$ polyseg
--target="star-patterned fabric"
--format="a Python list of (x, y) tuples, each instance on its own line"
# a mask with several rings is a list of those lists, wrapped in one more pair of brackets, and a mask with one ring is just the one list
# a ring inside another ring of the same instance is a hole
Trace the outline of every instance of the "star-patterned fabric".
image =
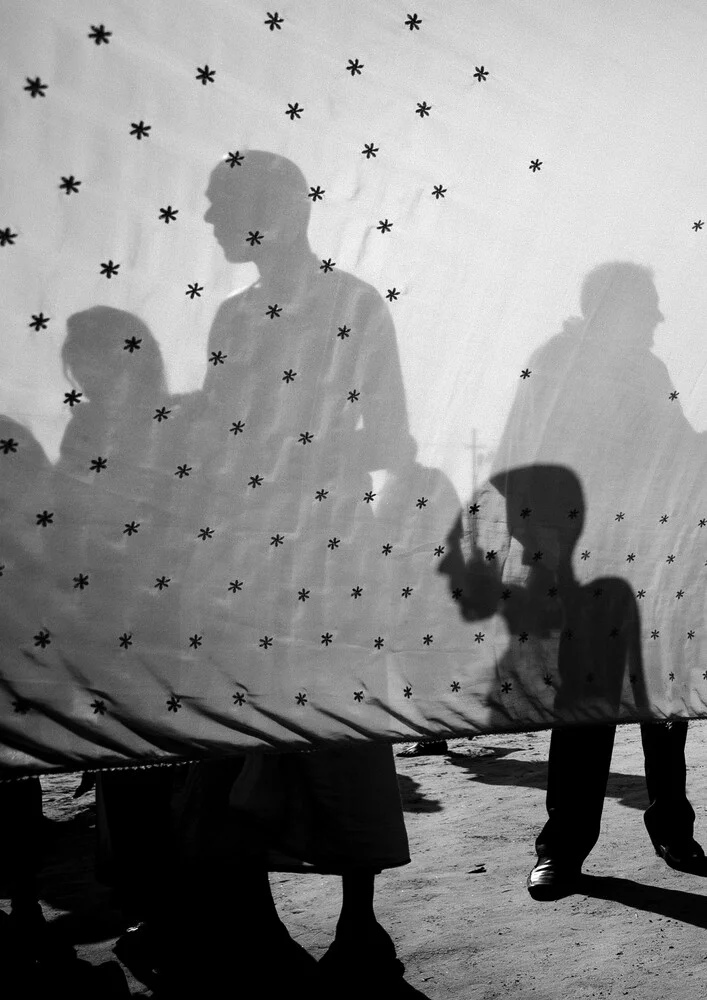
[(269, 9), (254, 1), (199, 0), (178, 10), (165, 0), (101, 8), (91, 0), (9, 0), (2, 39), (0, 238), (3, 357), (0, 387), (0, 766), (6, 774), (199, 759), (252, 749), (301, 750), (542, 727), (707, 714), (704, 585), (707, 564), (705, 266), (704, 20), (688, 5), (548, 1), (525, 9), (504, 0), (437, 0), (416, 8), (367, 0), (328, 0)]

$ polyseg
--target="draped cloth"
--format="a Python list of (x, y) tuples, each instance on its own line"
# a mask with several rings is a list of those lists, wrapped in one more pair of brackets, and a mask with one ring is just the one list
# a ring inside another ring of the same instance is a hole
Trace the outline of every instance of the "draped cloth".
[(704, 302), (704, 139), (697, 128), (707, 74), (701, 52), (707, 27), (698, 7), (599, 0), (569, 6), (556, 0), (525, 10), (510, 2), (435, 2), (416, 12), (363, 0), (264, 9), (259, 3), (200, 0), (179, 11), (165, 0), (101, 11), (89, 0), (9, 0), (2, 39), (0, 242), (3, 357), (0, 394), (0, 764), (7, 774), (207, 758), (254, 750), (302, 750), (591, 722), (706, 715), (704, 580), (707, 536)]

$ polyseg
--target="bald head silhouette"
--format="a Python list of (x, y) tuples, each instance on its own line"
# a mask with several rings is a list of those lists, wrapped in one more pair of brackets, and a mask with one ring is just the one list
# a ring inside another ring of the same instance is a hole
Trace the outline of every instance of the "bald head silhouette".
[(251, 262), (261, 263), (274, 257), (291, 256), (300, 252), (309, 252), (307, 236), (311, 204), (307, 197), (308, 187), (303, 174), (293, 162), (276, 154), (259, 150), (246, 151), (240, 165), (222, 161), (212, 171), (206, 194), (210, 204), (204, 216), (205, 221), (213, 226), (214, 236), (221, 246), (227, 260), (234, 263)]

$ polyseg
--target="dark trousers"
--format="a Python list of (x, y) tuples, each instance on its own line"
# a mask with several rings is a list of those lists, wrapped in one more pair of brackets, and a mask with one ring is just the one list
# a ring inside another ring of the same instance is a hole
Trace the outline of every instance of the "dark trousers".
[[(548, 857), (573, 865), (581, 864), (597, 842), (616, 729), (613, 725), (553, 729), (550, 747), (546, 804), (549, 819), (535, 842), (538, 857)], [(641, 730), (649, 805), (644, 817), (650, 837), (672, 845), (692, 841), (695, 815), (686, 795), (685, 745), (688, 725), (686, 719), (667, 723), (643, 723)]]
[(0, 782), (0, 881), (14, 904), (36, 902), (35, 876), (41, 866), (44, 846), (42, 800), (42, 790), (38, 777)]

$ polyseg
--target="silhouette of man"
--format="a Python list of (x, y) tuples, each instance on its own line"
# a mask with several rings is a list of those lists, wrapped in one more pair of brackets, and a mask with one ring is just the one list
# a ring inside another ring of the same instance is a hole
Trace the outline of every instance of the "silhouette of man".
[[(278, 639), (276, 655), (258, 660), (258, 689), (248, 695), (267, 722), (267, 702), (257, 694), (279, 692), (303, 674), (316, 686), (317, 671), (346, 669), (345, 652), (321, 660), (322, 622), (336, 621), (337, 649), (358, 648), (359, 610), (348, 596), (354, 583), (365, 587), (376, 578), (367, 555), (375, 518), (365, 500), (375, 470), (403, 468), (413, 460), (416, 445), (410, 436), (394, 330), (385, 303), (371, 286), (313, 256), (307, 237), (310, 208), (306, 180), (294, 163), (271, 153), (249, 150), (238, 167), (222, 163), (210, 174), (206, 218), (229, 263), (255, 262), (260, 276), (255, 284), (224, 301), (213, 321), (208, 347), (210, 364), (185, 452), (195, 473), (186, 486), (192, 490), (194, 516), (213, 527), (229, 544), (189, 547), (182, 584), (183, 618), (222, 640), (227, 656), (236, 613), (238, 637), (246, 651), (265, 625)], [(308, 753), (249, 754), (244, 761), (195, 765), (183, 800), (181, 845), (192, 871), (200, 923), (214, 939), (223, 934), (224, 878), (232, 880), (240, 911), (238, 933), (256, 949), (270, 940), (283, 942), (281, 974), (300, 964), (277, 916), (268, 881), (268, 870), (314, 870), (343, 876), (343, 901), (335, 939), (320, 966), (334, 979), (349, 974), (353, 957), (365, 951), (371, 964), (358, 967), (361, 977), (401, 975), (393, 943), (374, 918), (374, 874), (410, 860), (391, 747), (372, 744), (350, 750), (345, 746)], [(264, 531), (288, 542), (258, 556)], [(235, 606), (226, 583), (245, 574), (247, 578)], [(181, 682), (185, 691), (199, 669), (191, 663)], [(378, 672), (370, 684), (387, 684)], [(336, 552), (326, 541), (336, 535)]]
[[(608, 566), (618, 547), (614, 512), (632, 503), (634, 517), (643, 525), (658, 523), (658, 512), (677, 500), (681, 468), (695, 435), (681, 411), (664, 412), (672, 387), (666, 367), (650, 350), (656, 325), (663, 320), (650, 270), (631, 263), (615, 262), (596, 267), (585, 279), (581, 295), (582, 317), (568, 321), (562, 332), (537, 351), (526, 365), (532, 374), (517, 395), (495, 461), (492, 483), (503, 483), (507, 471), (534, 465), (560, 464), (574, 471), (586, 494), (586, 517), (595, 538), (603, 532)], [(552, 729), (547, 794), (548, 821), (535, 842), (539, 860), (528, 877), (528, 890), (536, 898), (554, 898), (571, 890), (598, 835), (615, 731), (613, 724)], [(649, 801), (644, 821), (656, 851), (671, 867), (702, 872), (705, 854), (693, 838), (694, 812), (686, 796), (684, 750), (688, 721), (678, 720), (664, 724), (646, 723), (641, 726)], [(560, 647), (561, 684), (556, 705), (557, 713), (569, 721), (584, 697), (567, 699), (570, 678), (586, 674), (582, 664), (594, 639), (580, 626), (588, 605), (585, 588), (577, 588), (568, 577), (560, 594), (570, 631), (578, 629), (583, 641), (570, 647), (565, 639)], [(624, 626), (636, 617), (632, 603), (622, 600)], [(607, 661), (603, 673), (620, 670)], [(514, 509), (517, 498), (507, 494)]]

